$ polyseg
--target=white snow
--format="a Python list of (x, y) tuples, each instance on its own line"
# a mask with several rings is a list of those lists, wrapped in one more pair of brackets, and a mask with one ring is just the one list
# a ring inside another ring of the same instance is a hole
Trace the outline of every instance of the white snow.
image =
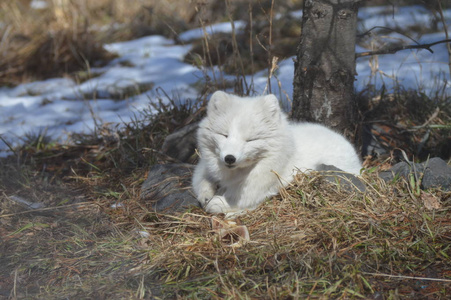
[(211, 35), (217, 33), (230, 33), (234, 30), (238, 31), (243, 29), (247, 24), (243, 21), (233, 21), (233, 28), (231, 22), (226, 22), (210, 25), (205, 26), (202, 28), (198, 28), (187, 31), (179, 35), (179, 39), (184, 42), (186, 42), (204, 37), (204, 34)]
[[(235, 76), (220, 73), (219, 68), (199, 69), (182, 61), (191, 48), (190, 41), (203, 36), (205, 30), (209, 34), (217, 32), (232, 32), (231, 23), (221, 23), (181, 33), (178, 38), (186, 45), (176, 45), (174, 41), (160, 36), (149, 36), (131, 41), (106, 45), (105, 49), (118, 54), (118, 58), (109, 63), (106, 67), (91, 69), (92, 78), (80, 84), (68, 78), (56, 78), (23, 84), (13, 88), (0, 88), (0, 156), (11, 154), (8, 145), (16, 146), (22, 143), (25, 135), (34, 133), (45, 132), (56, 140), (70, 142), (71, 133), (93, 132), (96, 124), (107, 123), (122, 124), (140, 116), (140, 112), (158, 99), (167, 100), (162, 94), (166, 93), (171, 97), (175, 95), (181, 102), (197, 98), (199, 94), (196, 84), (207, 80), (205, 76), (233, 81)], [(377, 88), (384, 86), (391, 92), (398, 84), (407, 89), (419, 89), (427, 94), (442, 89), (447, 95), (451, 95), (451, 87), (446, 44), (440, 44), (432, 47), (434, 53), (424, 50), (408, 50), (389, 55), (358, 59), (356, 68), (358, 74), (355, 86), (358, 92), (365, 89), (369, 83)], [(430, 26), (434, 16), (427, 10), (420, 6), (398, 7), (381, 7), (361, 8), (359, 12), (359, 31), (364, 32), (376, 26), (404, 28), (415, 25)], [(251, 76), (246, 76), (245, 80), (256, 94), (266, 93), (270, 91), (280, 97), (287, 108), (292, 97), (292, 84), (294, 69), (293, 57), (279, 62), (271, 80), (271, 89), (267, 85), (267, 70), (261, 71)], [(394, 32), (377, 38), (378, 47), (387, 41), (400, 41), (404, 44), (415, 44), (408, 38)], [(445, 33), (441, 32), (410, 37), (421, 43), (429, 43), (445, 39)], [(138, 95), (122, 100), (115, 100), (120, 95), (131, 91), (144, 91), (132, 93)], [(235, 21), (235, 31), (243, 30), (245, 22)], [(449, 28), (451, 25), (451, 9), (444, 11)], [(368, 49), (357, 46), (357, 52), (371, 50), (368, 42)], [(438, 22), (438, 28), (443, 30), (443, 26)], [(297, 12), (292, 13), (296, 16), (302, 16)], [(39, 3), (45, 1), (33, 1)]]
[(40, 0), (32, 0), (30, 4), (30, 7), (34, 9), (39, 10), (47, 8), (50, 5), (46, 2), (48, 1)]

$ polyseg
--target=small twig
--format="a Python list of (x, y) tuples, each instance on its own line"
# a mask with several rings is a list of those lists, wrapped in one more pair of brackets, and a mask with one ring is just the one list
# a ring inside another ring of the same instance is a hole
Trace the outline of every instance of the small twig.
[[(272, 69), (272, 68), (274, 61), (273, 61), (271, 56), (272, 56), (272, 44), (273, 24), (274, 4), (274, 0), (272, 0), (271, 3), (270, 13), (269, 18), (269, 35), (268, 54), (268, 67)], [(271, 72), (273, 71), (269, 71), (267, 80), (268, 88), (269, 93), (272, 93), (271, 86)]]
[(375, 273), (365, 272), (363, 273), (365, 274), (373, 276), (378, 276), (394, 278), (405, 279), (423, 280), (430, 281), (449, 282), (451, 282), (451, 280), (447, 279), (436, 278), (420, 277), (411, 276), (395, 275), (379, 273)]
[(408, 35), (402, 32), (392, 28), (381, 26), (375, 26), (373, 27), (367, 31), (359, 35), (357, 35), (357, 38), (362, 38), (367, 35), (368, 35), (375, 29), (384, 29), (389, 31), (394, 32), (406, 37), (412, 41), (418, 44), (419, 44), (417, 41)]
[[(446, 39), (449, 39), (449, 33), (447, 27), (447, 26), (443, 12), (443, 9), (440, 0), (437, 0), (437, 2), (439, 6), (439, 12), (441, 20), (442, 23), (444, 28)], [(451, 44), (449, 43), (447, 44), (448, 56), (448, 63), (450, 74), (451, 77)]]
[[(249, 27), (250, 25), (249, 32), (249, 47), (250, 51), (251, 71), (253, 75), (255, 73), (254, 60), (253, 40), (253, 16), (252, 9), (253, 11), (252, 1), (250, 1), (249, 4)], [(254, 76), (251, 76), (250, 88), (253, 89), (254, 87)]]
[(389, 54), (393, 54), (397, 52), (402, 50), (413, 49), (425, 49), (431, 52), (432, 53), (434, 53), (432, 49), (429, 48), (433, 46), (442, 43), (450, 43), (451, 39), (445, 39), (447, 40), (442, 40), (432, 43), (427, 44), (411, 45), (402, 46), (394, 47), (390, 47), (373, 51), (362, 52), (360, 53), (356, 53), (356, 58), (360, 58), (361, 57), (378, 55)]
[(163, 152), (152, 148), (148, 148), (145, 147), (138, 150), (149, 152), (150, 152), (163, 156), (165, 160), (169, 161), (167, 162), (178, 163), (183, 163), (182, 161), (176, 158), (172, 157), (167, 154)]
[(17, 155), (17, 154), (15, 150), (14, 151), (14, 147), (12, 147), (12, 145), (3, 138), (1, 134), (0, 137), (0, 141), (1, 141), (8, 147), (10, 151), (14, 153), (14, 155), (18, 156)]
[[(243, 87), (246, 89), (246, 93), (244, 91), (241, 91), (243, 94), (249, 94), (250, 89), (246, 79), (243, 60), (240, 53), (238, 44), (237, 37), (234, 20), (233, 19), (231, 12), (229, 0), (225, 0), (227, 15), (229, 19), (231, 26), (232, 30), (231, 35), (232, 33), (232, 46), (235, 58), (237, 59), (237, 65), (238, 63), (242, 74), (241, 73), (242, 82), (243, 82), (245, 86)], [(237, 82), (239, 82), (239, 76), (237, 73)]]
[(421, 129), (425, 127), (430, 123), (437, 117), (440, 112), (440, 108), (438, 107), (437, 106), (435, 110), (432, 114), (428, 120), (421, 125), (417, 126), (414, 126), (410, 129), (415, 130)]

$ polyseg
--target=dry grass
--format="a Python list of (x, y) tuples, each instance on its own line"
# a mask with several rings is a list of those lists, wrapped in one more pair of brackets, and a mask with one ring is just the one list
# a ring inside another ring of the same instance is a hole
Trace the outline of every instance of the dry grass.
[(70, 73), (80, 69), (85, 69), (97, 63), (111, 59), (112, 55), (106, 52), (103, 48), (101, 39), (91, 30), (89, 21), (82, 12), (83, 8), (68, 1), (50, 1), (50, 6), (43, 10), (33, 10), (28, 5), (28, 1), (5, 1), (0, 4), (1, 16), (4, 24), (9, 24), (3, 28), (0, 34), (1, 42), (0, 47), (1, 63), (0, 84), (17, 84), (27, 80), (47, 78)]
[[(35, 10), (29, 7), (30, 1), (23, 0), (19, 1), (4, 1), (0, 3), (0, 17), (5, 25), (0, 28), (0, 85), (15, 85), (26, 81), (66, 75), (74, 76), (77, 71), (87, 70), (91, 67), (106, 64), (113, 56), (102, 48), (105, 43), (131, 39), (152, 34), (158, 34), (177, 39), (178, 34), (190, 28), (204, 26), (221, 21), (230, 21), (223, 13), (227, 10), (231, 19), (249, 19), (250, 9), (254, 11), (257, 16), (261, 16), (261, 29), (248, 32), (246, 38), (240, 36), (240, 42), (245, 41), (244, 46), (250, 42), (256, 44), (255, 33), (259, 37), (261, 45), (265, 45), (268, 38), (268, 28), (270, 0), (260, 1), (254, 8), (250, 7), (248, 1), (234, 1), (227, 4), (224, 0), (207, 1), (146, 0), (118, 1), (109, 0), (91, 1), (49, 0), (47, 8)], [(248, 54), (247, 46), (238, 49), (243, 57), (254, 55), (258, 57), (263, 55), (263, 61), (267, 61), (267, 55), (260, 46), (254, 48), (258, 50), (255, 54)], [(284, 53), (293, 45), (286, 38), (281, 47)], [(281, 12), (292, 8), (294, 4), (278, 6)], [(228, 70), (235, 70), (230, 63)], [(218, 50), (212, 41), (213, 50)], [(274, 52), (280, 54), (280, 49)]]
[[(281, 4), (274, 8), (271, 1), (261, 1), (257, 3), (251, 3), (233, 2), (223, 7), (222, 11), (226, 11), (228, 18), (223, 21), (243, 20), (248, 24), (243, 31), (226, 34), (221, 33), (207, 36), (194, 42), (193, 49), (185, 56), (185, 61), (205, 67), (219, 66), (228, 74), (253, 74), (260, 70), (271, 67), (271, 63), (274, 56), (283, 59), (294, 56), (301, 30), (299, 21), (288, 14), (301, 8), (300, 3)], [(205, 12), (198, 17), (205, 28), (209, 25), (203, 21)], [(274, 18), (274, 14), (280, 14), (280, 18)]]
[[(136, 241), (136, 219), (129, 211), (129, 203), (138, 204), (140, 186), (149, 165), (162, 158), (158, 151), (165, 135), (186, 122), (192, 121), (196, 114), (188, 107), (174, 106), (170, 109), (162, 105), (158, 114), (148, 115), (148, 119), (130, 124), (121, 132), (106, 128), (92, 136), (80, 136), (76, 145), (60, 145), (51, 143), (44, 137), (30, 137), (30, 142), (16, 151), (15, 156), (0, 160), (0, 228), (1, 249), (0, 260), (2, 267), (0, 274), (0, 297), (14, 298), (33, 297), (50, 299), (62, 297), (97, 297), (135, 298), (135, 290), (129, 288), (128, 280), (134, 279), (123, 275), (138, 265), (145, 256), (141, 246)], [(123, 203), (127, 211), (110, 208), (116, 202)]]
[[(373, 174), (365, 176), (370, 185), (369, 192), (365, 194), (350, 194), (323, 182), (320, 177), (299, 175), (293, 186), (280, 197), (270, 200), (253, 212), (238, 219), (238, 223), (247, 226), (250, 233), (250, 240), (232, 248), (229, 236), (222, 239), (212, 227), (211, 217), (199, 211), (191, 212), (179, 217), (162, 216), (151, 213), (140, 223), (150, 236), (141, 240), (151, 249), (148, 254), (148, 260), (134, 270), (134, 276), (141, 276), (150, 283), (157, 279), (164, 282), (163, 291), (175, 296), (174, 289), (179, 296), (205, 298), (305, 298), (309, 297), (360, 298), (374, 297), (378, 293), (386, 297), (392, 293), (404, 296), (414, 293), (417, 300), (423, 297), (445, 297), (451, 293), (451, 285), (449, 255), (450, 225), (448, 217), (451, 199), (449, 194), (434, 191), (430, 194), (442, 203), (441, 209), (430, 211), (425, 209), (421, 199), (412, 197), (400, 184), (385, 185)], [(422, 280), (409, 277), (425, 277)]]
[(77, 71), (108, 62), (113, 56), (102, 48), (104, 43), (135, 38), (151, 34), (161, 34), (167, 36), (174, 37), (179, 33), (191, 27), (198, 26), (198, 7), (202, 5), (201, 0), (196, 2), (168, 0), (163, 1), (149, 0), (115, 1), (111, 0), (89, 1), (49, 0), (47, 8), (37, 10), (29, 7), (30, 1), (23, 0), (19, 1), (1, 1), (0, 6), (0, 17), (4, 26), (0, 27), (0, 85), (15, 85), (25, 81), (48, 78), (56, 76), (69, 75)]
[[(450, 255), (451, 229), (451, 194), (434, 189), (418, 195), (402, 181), (386, 184), (373, 173), (364, 174), (368, 191), (364, 194), (345, 191), (325, 181), (317, 174), (299, 175), (293, 185), (251, 213), (238, 217), (235, 225), (227, 221), (219, 221), (223, 226), (218, 227), (212, 217), (198, 208), (174, 217), (153, 212), (147, 204), (139, 200), (140, 186), (146, 171), (142, 168), (135, 168), (131, 171), (117, 170), (107, 164), (98, 164), (88, 172), (71, 167), (77, 175), (59, 177), (49, 172), (36, 171), (28, 166), (15, 167), (11, 162), (2, 165), (10, 182), (0, 189), (2, 249), (0, 259), (3, 267), (0, 294), (16, 298), (33, 297), (50, 299), (64, 297), (155, 298), (216, 298), (301, 299), (398, 297), (404, 299), (444, 299), (451, 295)], [(11, 198), (14, 194), (33, 202), (45, 202), (46, 208), (31, 210), (20, 206)], [(231, 232), (237, 226), (245, 226), (250, 233), (249, 241)], [(435, 201), (436, 209), (427, 209), (424, 201)]]
[[(235, 224), (212, 216), (197, 208), (182, 214), (172, 216), (155, 213), (147, 202), (140, 201), (140, 188), (150, 164), (165, 158), (157, 152), (166, 132), (174, 130), (173, 119), (189, 121), (196, 110), (167, 108), (143, 123), (131, 125), (122, 132), (108, 131), (98, 138), (85, 138), (73, 146), (44, 144), (44, 137), (18, 151), (16, 157), (0, 160), (0, 224), (0, 263), (3, 267), (0, 273), (0, 297), (57, 299), (62, 298), (158, 299), (181, 298), (336, 299), (360, 298), (393, 299), (445, 299), (451, 295), (451, 218), (451, 193), (436, 189), (418, 193), (417, 189), (400, 180), (387, 184), (377, 177), (376, 168), (370, 168), (362, 175), (367, 187), (366, 193), (350, 192), (323, 180), (319, 174), (298, 175), (292, 185), (251, 213), (238, 217)], [(32, 209), (19, 200), (44, 206)], [(244, 234), (243, 227), (249, 232), (249, 238)]]
[[(248, 74), (267, 67), (272, 62), (272, 56), (285, 57), (293, 56), (300, 30), (298, 24), (288, 16), (288, 12), (301, 8), (301, 1), (294, 1), (276, 6), (272, 12), (271, 0), (259, 1), (254, 4), (244, 1), (181, 1), (169, 0), (161, 1), (151, 0), (115, 1), (111, 0), (89, 1), (50, 0), (48, 8), (37, 10), (31, 9), (28, 1), (8, 1), (0, 3), (0, 16), (6, 25), (0, 29), (0, 85), (15, 85), (25, 81), (61, 76), (77, 76), (77, 71), (88, 71), (90, 67), (103, 65), (114, 57), (102, 48), (105, 43), (131, 39), (152, 34), (163, 35), (177, 40), (178, 34), (188, 29), (233, 20), (252, 21), (253, 25), (246, 28), (245, 32), (232, 36), (211, 36), (197, 42), (192, 52), (187, 56), (186, 61), (210, 67), (214, 65), (224, 66), (224, 70), (230, 73), (240, 72)], [(272, 25), (274, 13), (282, 13), (285, 17), (278, 19)]]

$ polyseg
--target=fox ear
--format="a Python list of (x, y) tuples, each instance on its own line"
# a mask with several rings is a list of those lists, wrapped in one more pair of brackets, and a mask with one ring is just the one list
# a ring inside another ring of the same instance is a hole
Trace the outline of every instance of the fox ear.
[(225, 104), (229, 102), (229, 100), (231, 97), (230, 95), (222, 91), (216, 91), (211, 97), (209, 101), (209, 103), (207, 107), (207, 113), (214, 113), (222, 110)]
[(266, 111), (268, 111), (271, 117), (276, 117), (280, 116), (280, 113), (281, 111), (279, 102), (276, 96), (272, 94), (270, 94), (263, 97), (263, 104), (265, 108)]

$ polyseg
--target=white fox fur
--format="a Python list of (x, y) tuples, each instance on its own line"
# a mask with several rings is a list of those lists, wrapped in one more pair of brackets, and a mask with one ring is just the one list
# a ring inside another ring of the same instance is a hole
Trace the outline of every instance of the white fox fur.
[(281, 111), (277, 98), (273, 95), (243, 98), (219, 91), (213, 94), (207, 108), (207, 116), (200, 122), (197, 139), (200, 156), (200, 160), (193, 174), (193, 189), (200, 203), (208, 213), (226, 213), (255, 208), (268, 197), (277, 194), (280, 187), (291, 182), (296, 171), (315, 170), (319, 164), (332, 165), (346, 172), (360, 174), (361, 162), (352, 145), (341, 135), (321, 125), (309, 123), (292, 123), (287, 120), (286, 114)]

